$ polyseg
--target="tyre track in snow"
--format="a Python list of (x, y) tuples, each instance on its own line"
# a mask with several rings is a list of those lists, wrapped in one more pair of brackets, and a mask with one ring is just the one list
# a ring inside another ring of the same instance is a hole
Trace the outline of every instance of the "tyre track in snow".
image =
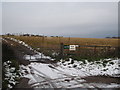
[[(34, 84), (37, 84), (40, 80), (41, 78), (46, 81), (45, 77), (41, 76), (42, 75), (36, 74), (36, 75), (32, 72), (30, 71), (31, 74), (34, 79), (35, 79), (36, 83), (32, 84), (34, 85), (30, 84), (31, 87), (35, 87)], [(39, 83), (39, 87), (40, 86), (43, 88), (45, 88), (43, 84)], [(36, 76), (37, 75), (39, 76), (39, 78)]]
[[(51, 79), (49, 80), (53, 83), (58, 83), (65, 82), (65, 78), (67, 81), (67, 79), (72, 80), (73, 77), (76, 77), (77, 79), (77, 76), (73, 76), (71, 79), (71, 77), (67, 77), (59, 78)], [(40, 81), (35, 83), (29, 84), (32, 86), (33, 86), (38, 83), (41, 85), (43, 85), (48, 81), (44, 80), (46, 81)], [(62, 87), (67, 88), (65, 87), (61, 85), (62, 86), (58, 86), (57, 88), (61, 87), (64, 88)], [(72, 84), (75, 85), (79, 85), (79, 83), (75, 83), (77, 84)], [(41, 77), (38, 73), (37, 75)], [(38, 84), (37, 86), (39, 86)], [(74, 81), (74, 80), (73, 79), (73, 81)], [(68, 81), (68, 83), (69, 83), (69, 82)]]
[[(30, 84), (31, 87), (35, 87), (40, 86), (42, 88), (47, 88), (45, 87), (46, 85), (50, 88), (54, 88), (53, 87), (49, 81), (47, 80), (46, 79), (46, 78), (38, 74), (34, 75), (33, 73), (32, 76), (37, 82), (35, 83)], [(45, 81), (47, 82), (43, 83), (40, 83), (38, 77), (37, 77), (38, 75), (40, 79), (41, 78)], [(35, 85), (38, 84), (40, 85)], [(36, 77), (36, 75), (37, 75), (37, 76)]]
[[(50, 84), (52, 88), (57, 88), (56, 84), (51, 82), (51, 78), (45, 74), (39, 71), (33, 67), (30, 68), (32, 69), (43, 75), (44, 75), (44, 81), (45, 80)], [(39, 75), (40, 76), (41, 78), (41, 75)], [(43, 76), (42, 76), (42, 77), (43, 77)]]
[[(58, 71), (62, 74), (68, 77), (68, 78), (71, 77), (71, 78), (76, 77), (68, 74), (67, 74), (64, 72), (52, 66), (49, 66), (52, 68)], [(92, 84), (88, 84), (90, 85), (98, 89), (100, 88)], [(73, 81), (75, 81), (79, 84), (81, 84), (81, 82), (78, 80), (73, 79), (75, 80)], [(85, 87), (86, 86), (87, 89), (89, 86), (83, 83), (82, 83)], [(81, 76), (76, 76), (79, 77)], [(83, 71), (82, 70), (82, 72), (83, 72)]]
[[(59, 71), (60, 74), (64, 75), (64, 76), (67, 76), (62, 78), (51, 79), (50, 77), (45, 74), (39, 71), (33, 67), (32, 67), (33, 70), (37, 71), (39, 74), (37, 74), (38, 76), (43, 77), (43, 76), (39, 75), (40, 74), (44, 75), (45, 77), (44, 78), (45, 81), (42, 81), (40, 82), (39, 81), (35, 83), (30, 84), (34, 86), (36, 83), (39, 83), (39, 85), (36, 86), (41, 86), (41, 85), (44, 85), (44, 83), (47, 83), (48, 82), (49, 84), (51, 84), (52, 88), (58, 88), (56, 84), (56, 81), (57, 83), (60, 83), (64, 81), (65, 82), (64, 80), (65, 80), (66, 77), (68, 80), (71, 80), (73, 81), (76, 82), (76, 83), (70, 86), (67, 86), (67, 87), (64, 86), (61, 86), (62, 88), (69, 88), (75, 85), (78, 85), (81, 84), (85, 86), (85, 88), (89, 88), (91, 86), (95, 88), (99, 89), (98, 87), (92, 84), (87, 84), (85, 82), (78, 81), (81, 80), (80, 76), (72, 76), (72, 75), (67, 74), (64, 72), (54, 67), (51, 68), (56, 70), (56, 71)], [(77, 78), (77, 79), (74, 79), (74, 78), (79, 77), (79, 79)], [(63, 81), (62, 79), (64, 79)], [(68, 78), (69, 78), (69, 79)], [(60, 80), (61, 79), (61, 80)], [(72, 79), (73, 79), (73, 80)], [(78, 80), (77, 80), (78, 79)], [(69, 82), (68, 83), (69, 83)], [(42, 83), (43, 83), (43, 84)]]

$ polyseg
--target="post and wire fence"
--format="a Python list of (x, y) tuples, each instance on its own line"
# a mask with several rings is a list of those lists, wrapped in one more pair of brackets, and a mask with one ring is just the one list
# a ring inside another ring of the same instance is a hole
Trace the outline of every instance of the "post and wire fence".
[(120, 57), (119, 53), (120, 47), (105, 46), (101, 46), (89, 45), (63, 45), (62, 43), (63, 48), (61, 49), (64, 49), (60, 51), (64, 51), (60, 53), (64, 55), (61, 56), (70, 56), (85, 57)]
[(51, 58), (63, 59), (69, 57), (73, 57), (84, 58), (89, 57), (87, 58), (96, 57), (102, 57), (100, 58), (105, 57), (120, 57), (119, 54), (120, 47), (107, 46), (103, 46), (89, 45), (76, 45), (78, 44), (74, 45), (67, 45), (63, 43), (60, 43), (59, 48), (54, 48), (55, 47), (53, 44), (53, 48), (49, 48), (42, 47), (41, 52), (45, 54), (46, 55), (53, 57)]

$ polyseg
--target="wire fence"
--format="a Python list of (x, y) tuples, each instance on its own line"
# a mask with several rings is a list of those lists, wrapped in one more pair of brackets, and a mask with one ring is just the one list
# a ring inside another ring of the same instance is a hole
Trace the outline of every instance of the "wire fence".
[(59, 48), (56, 48), (53, 44), (53, 47), (51, 48), (41, 47), (40, 51), (46, 55), (50, 56), (54, 58), (58, 58), (60, 59), (70, 57), (77, 57), (81, 58), (92, 57), (102, 57), (100, 58), (105, 57), (120, 57), (120, 53), (119, 50), (120, 52), (120, 47), (105, 46), (101, 46), (87, 45), (75, 45), (78, 47), (75, 47), (75, 50), (70, 50), (70, 45), (64, 45), (64, 43), (61, 43), (59, 46)]

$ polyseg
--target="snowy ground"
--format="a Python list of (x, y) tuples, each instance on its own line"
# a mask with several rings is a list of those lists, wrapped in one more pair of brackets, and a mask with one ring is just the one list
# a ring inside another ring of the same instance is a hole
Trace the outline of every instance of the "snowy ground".
[(10, 65), (13, 63), (11, 61), (7, 61), (3, 63), (4, 68), (5, 72), (5, 76), (4, 81), (8, 82), (7, 83), (7, 87), (9, 88), (13, 88), (13, 86), (14, 86), (18, 83), (16, 79), (17, 78), (21, 77), (20, 76), (17, 72), (19, 72), (19, 71), (18, 69), (16, 73), (16, 68)]
[[(79, 61), (74, 61), (74, 63), (71, 63), (72, 59), (68, 59), (70, 60), (68, 61), (63, 62), (62, 60), (55, 65), (49, 64), (38, 63), (36, 62), (32, 63), (27, 66), (23, 66), (23, 65), (20, 66), (21, 70), (22, 74), (23, 72), (23, 77), (29, 78), (30, 79), (29, 84), (32, 86), (30, 87), (45, 88), (72, 88), (76, 87), (89, 88), (108, 88), (116, 88), (120, 87), (120, 84), (110, 83), (112, 84), (98, 83), (85, 83), (87, 82), (83, 79), (81, 79), (82, 77), (98, 75), (105, 75), (115, 77), (119, 77), (120, 73), (119, 72), (120, 68), (118, 67), (118, 63), (119, 59), (115, 60), (107, 59), (102, 61), (102, 60), (98, 62), (99, 61), (92, 62), (88, 62), (87, 59), (85, 65), (83, 62)], [(108, 61), (104, 67), (103, 63), (104, 61)]]
[[(120, 63), (119, 61), (120, 59), (115, 60), (111, 59), (106, 59), (98, 61), (90, 62), (89, 63), (86, 59), (84, 64), (82, 61), (73, 61), (75, 62), (71, 64), (72, 59), (70, 57), (69, 61), (65, 61), (63, 64), (62, 62), (58, 63), (61, 67), (62, 65), (62, 69), (63, 67), (66, 71), (68, 68), (71, 72), (70, 73), (74, 72), (79, 73), (79, 71), (86, 72), (85, 73), (83, 73), (84, 76), (85, 74), (86, 73), (86, 75), (88, 75), (92, 76), (90, 75), (104, 75), (115, 76), (113, 77), (120, 75), (120, 71), (119, 73), (120, 69), (119, 65)], [(82, 74), (80, 72), (80, 75), (82, 75)], [(78, 70), (78, 72), (75, 71)]]
[[(119, 64), (120, 59), (112, 60), (114, 59), (107, 59), (98, 61), (90, 62), (89, 62), (86, 60), (84, 64), (82, 61), (71, 60), (73, 59), (69, 58), (69, 61), (66, 61), (62, 60), (59, 62), (55, 64), (43, 64), (45, 63), (32, 62), (28, 65), (27, 66), (21, 65), (20, 68), (22, 75), (22, 77), (25, 77), (30, 79), (28, 83), (32, 86), (30, 87), (39, 88), (73, 88), (77, 87), (86, 88), (117, 88), (115, 87), (120, 88), (120, 84), (112, 83), (108, 84), (104, 83), (88, 83), (83, 79), (82, 78), (84, 77), (98, 75), (103, 75), (115, 77), (120, 77), (120, 73), (119, 70), (120, 70), (119, 66), (120, 62)], [(38, 59), (42, 57), (43, 58), (47, 58), (50, 60), (55, 60), (50, 58), (52, 57), (46, 56), (40, 53), (33, 49), (22, 41), (14, 39), (15, 38), (9, 38), (9, 39), (19, 43), (27, 47), (31, 50), (34, 50), (36, 53), (37, 54), (32, 56), (28, 55), (26, 55), (25, 54), (24, 59), (31, 61), (38, 61)]]

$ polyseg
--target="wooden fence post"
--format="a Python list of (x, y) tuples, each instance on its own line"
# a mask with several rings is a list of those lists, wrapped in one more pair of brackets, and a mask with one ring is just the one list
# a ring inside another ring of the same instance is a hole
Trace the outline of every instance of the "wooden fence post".
[(31, 54), (30, 56), (30, 61), (31, 59)]
[(44, 45), (44, 36), (42, 36), (42, 42)]
[(96, 52), (96, 45), (94, 48), (94, 55)]
[(64, 58), (63, 57), (63, 56), (64, 44), (62, 42), (60, 45), (60, 59)]
[(108, 54), (110, 54), (110, 48), (112, 47), (108, 46)]
[(70, 36), (68, 39), (68, 43), (70, 44)]

